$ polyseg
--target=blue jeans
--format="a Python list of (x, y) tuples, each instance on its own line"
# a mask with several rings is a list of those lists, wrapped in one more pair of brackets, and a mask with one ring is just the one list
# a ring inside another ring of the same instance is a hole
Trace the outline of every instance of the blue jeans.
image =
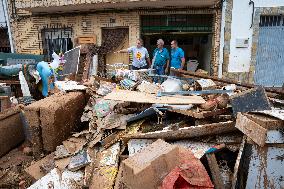
[[(155, 70), (156, 70), (156, 74), (159, 75), (165, 75), (165, 70), (163, 65), (161, 66), (154, 66)], [(161, 83), (164, 81), (164, 78), (158, 77), (154, 77), (154, 82), (157, 83), (158, 81), (159, 79)]]

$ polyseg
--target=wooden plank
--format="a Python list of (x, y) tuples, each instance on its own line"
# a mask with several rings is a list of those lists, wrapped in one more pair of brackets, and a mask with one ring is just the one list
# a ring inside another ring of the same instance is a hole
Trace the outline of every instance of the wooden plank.
[(8, 85), (16, 84), (19, 85), (20, 83), (20, 81), (18, 80), (0, 80), (0, 83), (6, 83)]
[(210, 154), (206, 154), (206, 156), (211, 173), (212, 177), (212, 180), (214, 184), (214, 188), (217, 189), (225, 189), (224, 185), (222, 181), (220, 170), (214, 153), (208, 153)]
[(189, 116), (199, 119), (205, 118), (227, 113), (228, 111), (228, 109), (220, 109), (209, 111), (204, 111), (198, 112), (191, 110), (185, 110), (173, 109), (169, 109), (169, 111), (178, 113)]
[(238, 113), (237, 116), (236, 124), (236, 128), (237, 128), (241, 131), (256, 143), (260, 146), (262, 147), (266, 144), (265, 143), (267, 136), (267, 129), (263, 128), (262, 126), (251, 120), (247, 117), (244, 115), (240, 113)]
[(144, 103), (159, 104), (200, 104), (205, 103), (205, 101), (202, 97), (198, 96), (181, 96), (161, 97), (157, 97), (153, 94), (141, 93), (142, 92), (123, 90), (118, 90), (110, 93), (104, 97), (104, 99), (111, 100), (121, 101), (130, 102)]
[(252, 113), (244, 113), (243, 115), (247, 116), (250, 119), (263, 127), (267, 129), (276, 129), (283, 128), (284, 121), (270, 116), (269, 115), (265, 115)]
[(237, 176), (239, 171), (240, 163), (243, 153), (244, 148), (246, 141), (246, 137), (244, 136), (241, 144), (240, 147), (237, 158), (235, 163), (233, 176), (232, 178), (232, 182), (231, 189), (235, 189), (237, 181)]
[(177, 130), (165, 130), (153, 132), (135, 134), (131, 135), (127, 135), (122, 138), (129, 139), (135, 138), (150, 139), (155, 139), (160, 138), (158, 139), (172, 140), (185, 139), (204, 136), (212, 135), (216, 134), (227, 133), (232, 132), (238, 130), (234, 127), (235, 123), (236, 122), (230, 121), (226, 122), (223, 122), (210, 124), (195, 126), (184, 127)]

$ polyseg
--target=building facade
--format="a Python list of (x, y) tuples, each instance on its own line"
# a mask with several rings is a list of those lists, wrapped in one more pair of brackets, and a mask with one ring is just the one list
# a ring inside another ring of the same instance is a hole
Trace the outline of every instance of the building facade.
[[(174, 39), (178, 39), (179, 45), (185, 50), (186, 60), (197, 59), (201, 68), (206, 70), (212, 74), (217, 74), (218, 63), (219, 51), (219, 36), (221, 16), (221, 5), (219, 0), (206, 0), (202, 1), (194, 0), (189, 1), (185, 0), (171, 1), (172, 0), (140, 1), (125, 0), (123, 1), (114, 0), (110, 1), (94, 1), (80, 0), (58, 1), (46, 0), (42, 1), (30, 0), (18, 0), (10, 2), (10, 12), (12, 16), (13, 39), (15, 44), (15, 48), (18, 53), (30, 53), (34, 54), (43, 53), (50, 53), (49, 51), (56, 50), (65, 51), (76, 45), (76, 37), (95, 35), (98, 47), (105, 44), (112, 38), (105, 35), (110, 30), (117, 30), (117, 35), (122, 39), (115, 45), (114, 50), (125, 48), (135, 44), (137, 38), (141, 38), (145, 41), (144, 45), (150, 52), (150, 56), (156, 45), (157, 39), (162, 38), (166, 42), (166, 46), (170, 51), (170, 41)], [(106, 58), (107, 64), (120, 63), (127, 63), (128, 59), (127, 55), (115, 55), (108, 53)], [(122, 28), (127, 30), (123, 34), (119, 34)]]
[[(67, 0), (63, 1), (47, 0), (16, 0), (9, 3), (9, 11), (11, 15), (12, 31), (15, 48), (17, 53), (47, 54), (53, 51), (65, 51), (77, 45), (75, 39), (80, 36), (89, 35), (94, 35), (98, 46), (109, 44), (114, 45), (113, 50), (118, 50), (135, 44), (137, 38), (144, 38), (144, 46), (152, 53), (155, 47), (157, 39), (161, 38), (165, 40), (166, 48), (170, 49), (170, 41), (176, 38), (186, 53), (186, 60), (197, 60), (199, 63), (198, 67), (207, 71), (212, 75), (261, 85), (278, 87), (282, 85), (284, 79), (283, 72), (283, 60), (281, 55), (284, 48), (277, 48), (283, 45), (284, 35), (282, 31), (283, 24), (284, 0), (249, 0), (245, 1), (231, 0), (155, 0), (151, 1), (145, 0), (138, 1), (130, 0)], [(123, 63), (128, 63), (128, 57), (124, 55), (118, 55), (108, 52), (106, 59), (106, 64)], [(109, 37), (109, 30), (117, 30), (118, 39), (111, 43), (114, 38)]]
[(219, 75), (224, 77), (246, 82), (248, 82), (269, 87), (282, 87), (284, 80), (284, 60), (282, 56), (284, 53), (284, 22), (283, 18), (284, 8), (284, 0), (258, 0), (250, 1), (226, 0), (223, 5), (222, 20), (222, 26), (220, 48)]

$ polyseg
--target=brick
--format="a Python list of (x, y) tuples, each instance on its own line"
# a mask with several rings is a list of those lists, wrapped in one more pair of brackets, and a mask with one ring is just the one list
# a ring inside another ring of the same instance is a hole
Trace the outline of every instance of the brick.
[(8, 152), (19, 144), (24, 141), (25, 137), (24, 133), (24, 129), (20, 116), (20, 109), (19, 107), (15, 107), (6, 110), (0, 113), (0, 157)]
[(143, 188), (151, 189), (157, 188), (161, 183), (163, 178), (176, 166), (176, 162), (178, 162), (178, 158), (177, 155), (179, 150), (177, 146), (168, 144), (162, 140), (158, 140), (145, 148), (140, 152), (122, 162), (123, 170), (124, 170), (123, 175), (123, 181), (128, 187), (138, 189), (145, 189)]

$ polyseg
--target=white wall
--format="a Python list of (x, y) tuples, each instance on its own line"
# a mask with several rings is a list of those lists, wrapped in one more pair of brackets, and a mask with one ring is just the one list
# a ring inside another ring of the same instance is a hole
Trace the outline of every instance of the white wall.
[[(249, 5), (249, 0), (233, 0), (232, 20), (231, 31), (230, 51), (228, 72), (248, 72), (249, 70), (251, 58), (252, 31), (251, 24), (252, 5)], [(255, 4), (255, 8), (260, 7), (273, 7), (284, 6), (284, 0), (254, 0)], [(236, 38), (249, 38), (249, 48), (236, 48)], [(223, 51), (224, 41), (221, 41), (220, 55)], [(223, 62), (223, 57), (220, 56), (220, 62)], [(224, 27), (223, 23), (221, 27)], [(222, 37), (221, 35), (221, 39), (223, 39)]]

